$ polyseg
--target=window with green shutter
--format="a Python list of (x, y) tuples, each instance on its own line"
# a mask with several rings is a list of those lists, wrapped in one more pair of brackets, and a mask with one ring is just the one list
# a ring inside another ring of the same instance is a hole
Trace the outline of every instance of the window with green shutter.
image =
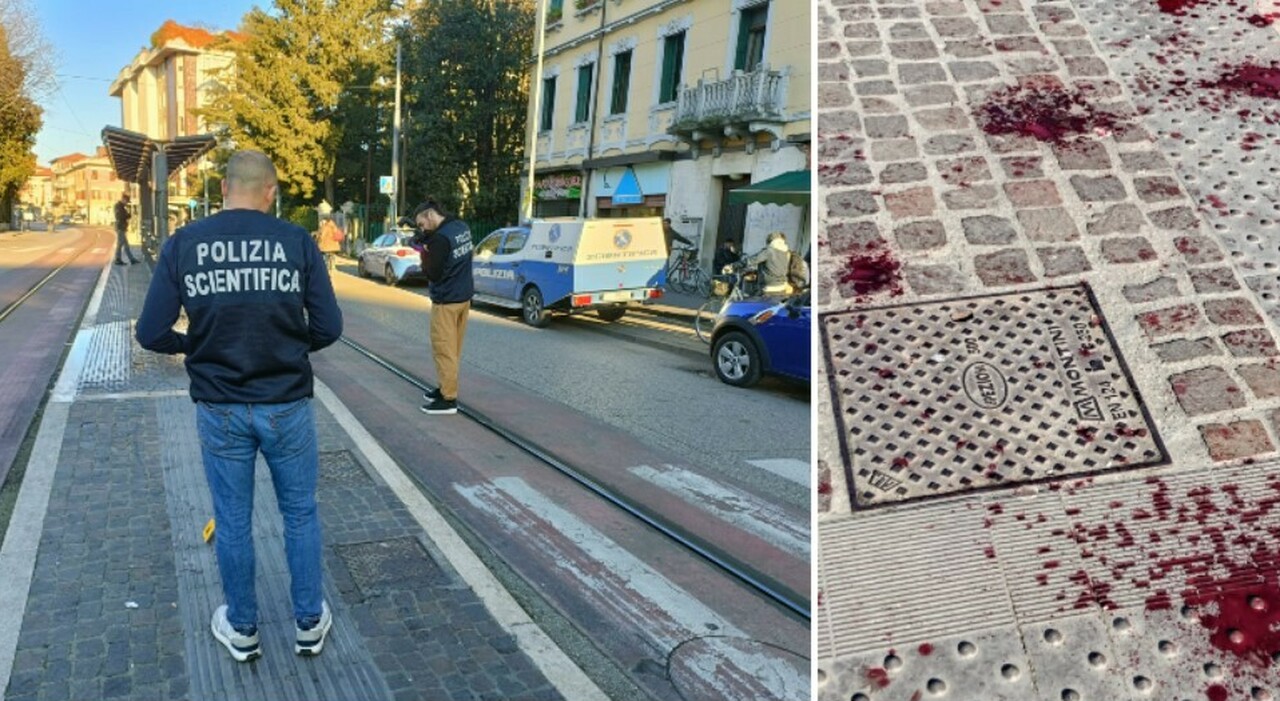
[(553, 118), (555, 107), (555, 98), (556, 76), (543, 79), (542, 110), (540, 124), (540, 131), (551, 131), (553, 124)]
[(621, 114), (626, 112), (628, 97), (632, 54), (631, 50), (615, 54), (614, 63), (614, 71), (612, 91), (610, 106), (610, 114)]
[(686, 32), (681, 32), (665, 37), (664, 45), (662, 71), (660, 87), (659, 103), (674, 102), (678, 96), (683, 65)]
[(591, 106), (591, 95), (592, 79), (594, 64), (586, 64), (578, 68), (578, 81), (575, 114), (575, 123), (583, 123), (589, 119)]
[(755, 70), (764, 59), (764, 43), (767, 24), (768, 4), (764, 3), (741, 11), (735, 58), (734, 68), (748, 72)]

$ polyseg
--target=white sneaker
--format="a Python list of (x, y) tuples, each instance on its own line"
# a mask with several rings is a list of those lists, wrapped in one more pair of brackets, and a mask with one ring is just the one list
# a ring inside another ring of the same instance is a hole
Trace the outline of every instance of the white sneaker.
[(251, 635), (245, 635), (240, 633), (231, 625), (226, 616), (227, 606), (222, 604), (216, 610), (211, 621), (211, 630), (214, 636), (228, 651), (237, 662), (248, 662), (261, 656), (258, 633), (256, 627)]
[(322, 611), (320, 619), (312, 628), (304, 630), (295, 624), (296, 637), (295, 648), (295, 653), (299, 655), (312, 656), (320, 654), (323, 648), (326, 637), (332, 625), (332, 617), (327, 602), (322, 602)]

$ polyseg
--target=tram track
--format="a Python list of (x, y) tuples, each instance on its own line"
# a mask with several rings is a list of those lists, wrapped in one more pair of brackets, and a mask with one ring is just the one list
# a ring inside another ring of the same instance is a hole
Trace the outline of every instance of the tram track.
[[(56, 266), (35, 283), (31, 285), (20, 295), (0, 308), (0, 324), (56, 277), (59, 273), (79, 260), (83, 254), (100, 243), (98, 239), (102, 236), (102, 232), (95, 232), (91, 240), (86, 241), (72, 254), (64, 261)], [(55, 254), (49, 254), (46, 259)]]
[[(474, 408), (459, 404), (459, 413), (530, 457), (572, 481), (676, 545), (681, 550), (712, 566), (733, 581), (767, 601), (801, 620), (807, 625), (811, 619), (808, 601), (794, 592), (770, 582), (768, 577), (759, 574), (747, 563), (700, 538), (679, 525), (664, 518), (638, 501), (620, 493), (579, 470), (537, 442), (501, 425), (492, 418)], [(358, 342), (344, 336), (340, 342), (360, 356), (423, 392), (435, 388), (416, 375)], [(428, 488), (419, 482), (421, 488)]]

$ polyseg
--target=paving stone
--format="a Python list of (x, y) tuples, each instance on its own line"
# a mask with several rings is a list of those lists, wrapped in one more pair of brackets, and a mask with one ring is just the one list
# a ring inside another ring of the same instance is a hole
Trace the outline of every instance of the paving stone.
[(925, 4), (926, 11), (929, 15), (938, 16), (958, 16), (967, 14), (967, 7), (965, 3), (954, 0), (933, 0)]
[(1199, 308), (1193, 304), (1185, 304), (1152, 311), (1138, 315), (1137, 319), (1140, 326), (1149, 338), (1158, 338), (1167, 336), (1183, 334), (1201, 325), (1202, 317)]
[(940, 176), (944, 182), (954, 185), (963, 185), (968, 183), (986, 181), (991, 179), (991, 175), (986, 159), (980, 156), (952, 159), (940, 159), (935, 164)]
[(1175, 247), (1189, 264), (1196, 265), (1221, 261), (1224, 257), (1216, 242), (1204, 236), (1186, 236), (1175, 238)]
[(956, 134), (944, 134), (931, 137), (924, 142), (923, 151), (929, 155), (953, 155), (972, 151), (977, 147), (971, 136)]
[(919, 8), (910, 6), (904, 7), (881, 7), (876, 10), (882, 19), (912, 19), (921, 17)]
[(838, 58), (842, 56), (842, 43), (833, 41), (823, 41), (818, 43), (818, 59), (822, 60)]
[(888, 164), (880, 173), (880, 182), (886, 184), (897, 184), (922, 181), (928, 178), (928, 170), (923, 163), (915, 162), (902, 162)]
[(1195, 231), (1199, 229), (1199, 220), (1193, 210), (1187, 207), (1174, 207), (1166, 209), (1148, 213), (1148, 218), (1154, 226), (1162, 230), (1189, 231)]
[(985, 209), (990, 207), (991, 202), (997, 197), (998, 191), (993, 185), (972, 185), (964, 184), (959, 188), (942, 192), (942, 198), (948, 209), (955, 210)]
[(961, 83), (991, 80), (999, 76), (999, 69), (992, 63), (988, 61), (954, 61), (947, 64), (954, 80)]
[(905, 85), (913, 85), (925, 83), (939, 83), (947, 81), (947, 74), (940, 63), (903, 63), (898, 66), (899, 81)]
[(920, 295), (953, 294), (965, 291), (967, 277), (955, 266), (942, 264), (934, 265), (906, 264), (903, 268), (903, 276), (911, 290)]
[(1096, 56), (1092, 43), (1086, 40), (1068, 39), (1052, 41), (1056, 54), (1065, 57), (1091, 57)]
[(985, 286), (994, 287), (1022, 284), (1034, 282), (1036, 278), (1030, 268), (1026, 252), (1020, 249), (1006, 249), (981, 256), (974, 261), (975, 271)]
[(1148, 203), (1169, 200), (1181, 199), (1183, 195), (1178, 183), (1174, 178), (1166, 176), (1156, 176), (1152, 177), (1139, 177), (1134, 179), (1134, 187), (1139, 198)]
[(1073, 57), (1064, 59), (1070, 76), (1104, 76), (1109, 75), (1109, 69), (1107, 63), (1103, 60), (1099, 58), (1093, 57), (1086, 58), (1082, 57)]
[(895, 228), (895, 237), (900, 248), (907, 251), (940, 248), (946, 244), (946, 235), (945, 230), (941, 222), (934, 220), (906, 223)]
[(910, 130), (907, 118), (903, 116), (873, 116), (864, 119), (864, 127), (868, 136), (874, 139), (889, 139), (910, 136)]
[(1145, 145), (1155, 140), (1155, 137), (1147, 130), (1139, 124), (1133, 123), (1119, 123), (1112, 129), (1111, 138), (1119, 144), (1141, 144)]
[(955, 90), (950, 85), (940, 84), (922, 86), (915, 86), (904, 89), (903, 95), (908, 105), (912, 107), (921, 107), (948, 104), (954, 104), (958, 99)]
[(1070, 21), (1076, 19), (1076, 15), (1074, 11), (1069, 5), (1063, 4), (1039, 4), (1032, 8), (1033, 13), (1038, 21), (1054, 24)]
[(1188, 272), (1194, 288), (1198, 294), (1208, 294), (1234, 291), (1241, 288), (1236, 280), (1232, 269), (1228, 267), (1219, 267), (1221, 268), (1193, 269)]
[(980, 34), (980, 29), (977, 23), (967, 17), (940, 17), (930, 20), (936, 32), (945, 39), (964, 39), (976, 37)]
[(1234, 357), (1272, 357), (1280, 353), (1277, 349), (1275, 341), (1266, 329), (1248, 329), (1225, 334), (1221, 340)]
[(832, 134), (852, 136), (862, 134), (861, 117), (857, 111), (852, 110), (828, 110), (823, 112), (820, 127), (820, 134)]
[(1240, 389), (1224, 369), (1214, 366), (1209, 366), (1171, 375), (1169, 381), (1172, 389), (1182, 409), (1190, 416), (1196, 416), (1243, 407), (1247, 401)]
[(1043, 43), (1037, 38), (1033, 36), (1017, 36), (998, 38), (992, 43), (997, 51), (1003, 53), (1035, 53), (1038, 57), (1010, 59), (1006, 64), (1013, 74), (1052, 73), (1058, 69), (1058, 63), (1045, 55), (1047, 50)]
[(1263, 423), (1257, 420), (1244, 420), (1223, 424), (1207, 424), (1199, 427), (1203, 439), (1211, 457), (1216, 462), (1220, 462), (1252, 458), (1273, 452), (1274, 448)]
[(1006, 182), (1003, 187), (1008, 198), (1015, 208), (1049, 207), (1063, 204), (1056, 185), (1052, 181), (1044, 180)]
[(1088, 259), (1083, 249), (1077, 246), (1069, 246), (1065, 247), (1045, 248), (1035, 249), (1041, 261), (1046, 277), (1055, 277), (1078, 274), (1090, 271), (1092, 269)]
[(1022, 210), (1016, 213), (1017, 218), (1021, 225), (1025, 234), (1030, 240), (1040, 242), (1064, 242), (1079, 239), (1079, 233), (1073, 219), (1065, 209), (1057, 208), (1044, 209)]
[(888, 42), (890, 56), (900, 60), (924, 60), (936, 58), (938, 54), (937, 48), (932, 41), (904, 41), (900, 42)]
[(1111, 161), (1106, 149), (1100, 142), (1089, 140), (1078, 140), (1073, 142), (1061, 144), (1053, 144), (1051, 148), (1062, 170), (1105, 170), (1111, 168)]
[(1255, 397), (1262, 400), (1280, 397), (1280, 369), (1274, 363), (1259, 363), (1245, 365), (1238, 367), (1237, 371)]
[(835, 192), (827, 196), (826, 202), (829, 214), (834, 217), (856, 217), (873, 215), (880, 210), (871, 192), (862, 190)]
[(1082, 37), (1087, 36), (1088, 32), (1082, 25), (1075, 23), (1060, 23), (1056, 24), (1048, 23), (1042, 23), (1039, 28), (1046, 36), (1053, 37)]
[(859, 105), (861, 112), (867, 115), (896, 115), (901, 112), (900, 108), (896, 102), (885, 98), (872, 96), (872, 97), (859, 97)]
[(982, 13), (1024, 13), (1025, 9), (1019, 0), (977, 0), (975, 4)]
[(859, 22), (857, 23), (848, 23), (844, 25), (844, 37), (851, 39), (880, 39), (879, 26), (873, 22)]
[(1039, 153), (1039, 142), (1031, 137), (1018, 134), (983, 134), (989, 148), (995, 153), (1002, 154), (1021, 152)]
[(889, 29), (889, 35), (891, 39), (898, 40), (926, 40), (930, 38), (927, 30), (924, 24), (920, 22), (903, 22), (892, 25)]
[(987, 56), (993, 53), (992, 49), (984, 41), (978, 40), (959, 40), (957, 41), (946, 41), (944, 50), (946, 54), (956, 58), (974, 58)]
[(1183, 362), (1208, 356), (1220, 354), (1220, 350), (1215, 340), (1207, 337), (1198, 339), (1179, 339), (1151, 346), (1163, 362)]
[(886, 207), (895, 219), (925, 217), (932, 215), (936, 207), (936, 201), (932, 187), (918, 187), (898, 192), (884, 194)]
[(1011, 179), (1032, 178), (1039, 178), (1044, 176), (1041, 157), (1035, 156), (1014, 156), (1001, 158), (1000, 163), (1006, 177)]
[(850, 68), (858, 78), (862, 79), (885, 76), (889, 76), (889, 66), (887, 61), (876, 59), (858, 59), (847, 62)]
[(850, 72), (848, 66), (842, 62), (834, 62), (830, 63), (819, 63), (818, 80), (821, 82), (836, 82), (843, 83), (848, 81), (850, 77)]
[(1017, 234), (1013, 224), (1008, 220), (994, 215), (983, 215), (961, 219), (962, 226), (967, 242), (974, 245), (1006, 245), (1012, 243), (1015, 239)]
[(1126, 199), (1126, 191), (1122, 182), (1118, 178), (1109, 175), (1096, 177), (1080, 175), (1070, 177), (1070, 182), (1081, 200), (1088, 202), (1111, 201), (1120, 201)]
[(1141, 172), (1157, 170), (1169, 170), (1170, 166), (1165, 157), (1157, 152), (1146, 151), (1148, 152), (1124, 152), (1119, 155), (1123, 169), (1129, 172)]
[(852, 22), (862, 20), (874, 19), (875, 15), (871, 8), (867, 7), (846, 7), (839, 10), (840, 19), (845, 22)]
[(1106, 78), (1076, 78), (1071, 81), (1074, 88), (1079, 91), (1086, 94), (1091, 101), (1101, 101), (1124, 96), (1124, 90), (1120, 83)]
[[(844, 49), (848, 56), (852, 58), (868, 57), (878, 55), (883, 52), (883, 44), (879, 41), (850, 41), (845, 43)], [(818, 104), (827, 106), (826, 102), (820, 100)]]
[(1262, 324), (1263, 320), (1249, 300), (1242, 298), (1208, 300), (1204, 302), (1205, 315), (1211, 323), (1228, 326), (1246, 326)]
[(1159, 256), (1145, 237), (1123, 237), (1121, 238), (1109, 238), (1102, 241), (1100, 249), (1103, 259), (1110, 264), (1125, 264), (1154, 261)]
[(841, 162), (828, 161), (818, 167), (819, 182), (824, 189), (864, 185), (874, 180), (869, 166), (864, 160), (855, 159)]
[(1176, 282), (1172, 277), (1164, 276), (1146, 283), (1138, 283), (1126, 285), (1122, 288), (1122, 294), (1130, 303), (1146, 303), (1176, 296), (1180, 293)]
[(870, 148), (870, 155), (872, 160), (878, 162), (886, 162), (913, 159), (919, 157), (919, 151), (915, 141), (911, 139), (897, 139), (895, 140), (880, 140), (872, 142)]
[(1120, 233), (1136, 233), (1140, 231), (1145, 223), (1140, 210), (1133, 204), (1124, 203), (1110, 206), (1100, 215), (1091, 220), (1086, 226), (1087, 234), (1098, 236)]
[[(855, 83), (855, 91), (858, 96), (881, 96), (897, 94), (896, 84), (892, 81), (888, 80), (869, 80)], [(868, 131), (869, 135), (875, 137), (876, 135)]]
[(965, 110), (955, 107), (948, 107), (939, 109), (917, 110), (914, 114), (915, 118), (923, 128), (932, 131), (953, 131), (967, 129), (971, 126), (971, 121)]
[(999, 15), (987, 15), (984, 19), (991, 33), (995, 35), (1008, 35), (1033, 34), (1034, 30), (1026, 18), (1020, 14), (1003, 14)]
[(818, 88), (818, 99), (820, 104), (827, 108), (834, 108), (848, 106), (853, 104), (853, 96), (851, 91), (847, 85), (828, 83), (819, 83)]

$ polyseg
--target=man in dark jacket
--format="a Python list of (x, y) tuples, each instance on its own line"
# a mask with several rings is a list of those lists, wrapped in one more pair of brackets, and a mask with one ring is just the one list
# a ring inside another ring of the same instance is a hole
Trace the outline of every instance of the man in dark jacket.
[(696, 246), (693, 241), (675, 231), (672, 225), (672, 220), (669, 218), (663, 218), (663, 230), (667, 253), (669, 258), (675, 240), (678, 240), (686, 246), (692, 248)]
[(124, 265), (124, 254), (127, 254), (130, 262), (135, 263), (139, 262), (133, 255), (129, 247), (127, 239), (127, 229), (131, 214), (129, 207), (130, 195), (125, 191), (114, 206), (115, 227), (117, 238), (117, 249), (115, 259), (115, 265)]
[(458, 377), (461, 353), (474, 288), (472, 274), (472, 236), (466, 224), (450, 215), (436, 200), (429, 198), (415, 209), (413, 219), (419, 231), (413, 238), (414, 243), (422, 247), (422, 269), (430, 281), (429, 294), (431, 301), (430, 337), (439, 388), (423, 395), (426, 403), (420, 408), (426, 414), (453, 414), (457, 413)]
[[(277, 188), (276, 170), (266, 155), (256, 151), (239, 151), (229, 159), (223, 184), (224, 210), (180, 229), (162, 247), (135, 333), (141, 347), (160, 353), (185, 355), (205, 471), (217, 522), (216, 552), (226, 603), (213, 612), (212, 633), (237, 662), (260, 657), (255, 588), (255, 557), (251, 522), (256, 454), (261, 450), (269, 467), (283, 521), (295, 625), (295, 653), (319, 655), (333, 619), (321, 592), (321, 536), (315, 496), (319, 460), (312, 403), (313, 375), (307, 355), (331, 345), (342, 334), (342, 317), (320, 252), (305, 229), (271, 216)], [(183, 308), (190, 322), (185, 335), (172, 328)]]

